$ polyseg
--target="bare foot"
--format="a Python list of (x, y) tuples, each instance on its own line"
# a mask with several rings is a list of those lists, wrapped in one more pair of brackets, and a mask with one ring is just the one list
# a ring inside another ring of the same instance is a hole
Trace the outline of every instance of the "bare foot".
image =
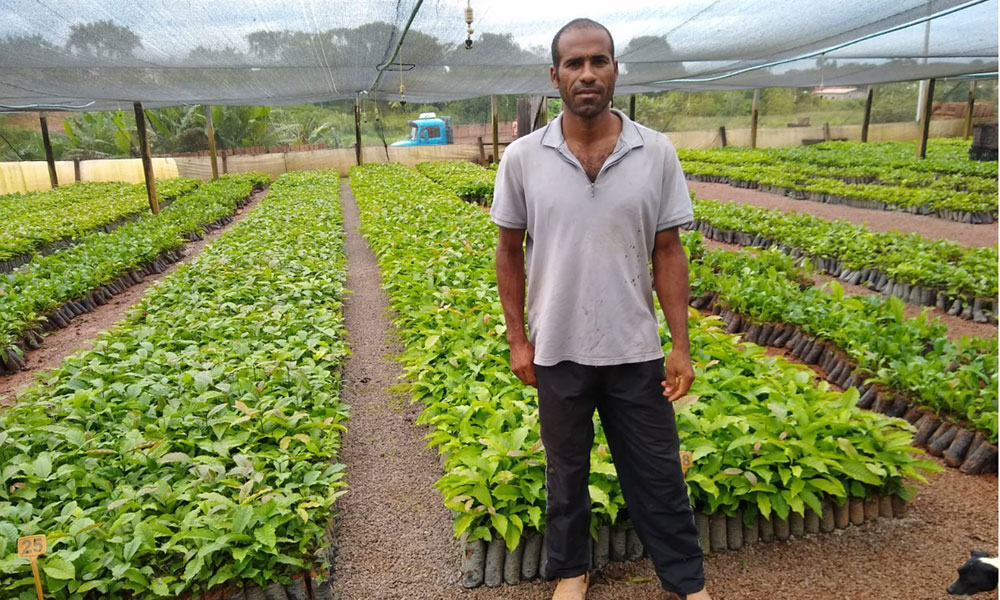
[(553, 595), (552, 600), (584, 600), (586, 596), (589, 580), (589, 574), (586, 573), (577, 577), (560, 579)]
[(686, 595), (686, 600), (711, 600), (711, 597), (707, 591), (707, 588), (703, 588), (703, 589), (697, 592), (690, 594)]

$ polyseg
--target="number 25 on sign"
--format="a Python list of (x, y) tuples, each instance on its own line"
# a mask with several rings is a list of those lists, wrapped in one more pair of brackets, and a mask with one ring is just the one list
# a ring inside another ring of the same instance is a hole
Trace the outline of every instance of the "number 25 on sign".
[(38, 600), (44, 600), (37, 561), (38, 556), (45, 553), (47, 549), (46, 535), (34, 535), (32, 536), (20, 537), (17, 544), (18, 550), (18, 555), (29, 559), (32, 569), (36, 585)]

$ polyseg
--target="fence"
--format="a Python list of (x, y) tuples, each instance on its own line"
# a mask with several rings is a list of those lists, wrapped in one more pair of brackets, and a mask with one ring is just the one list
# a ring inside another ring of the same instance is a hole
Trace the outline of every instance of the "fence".
[[(274, 176), (293, 170), (334, 169), (345, 175), (356, 162), (355, 149), (347, 148), (243, 155), (219, 156), (219, 172), (228, 173), (259, 171)], [(488, 157), (493, 153), (489, 136), (484, 136), (483, 143), (461, 143), (443, 146), (399, 147), (366, 147), (362, 149), (363, 162), (398, 162), (412, 166), (424, 161), (445, 159), (479, 161), (483, 155)], [(75, 177), (73, 161), (56, 161), (59, 182), (70, 183), (78, 179), (82, 181), (144, 181), (140, 159), (104, 159), (79, 162), (79, 178)], [(757, 129), (757, 147), (799, 146), (804, 140), (841, 139), (860, 141), (861, 125), (823, 127), (819, 126)], [(45, 161), (0, 162), (0, 193), (45, 190), (51, 188)], [(211, 176), (210, 158), (206, 156), (179, 156), (153, 159), (155, 177), (193, 177), (208, 180)], [(919, 139), (920, 127), (918, 122), (870, 124), (868, 140), (872, 142), (887, 141), (909, 141)], [(710, 148), (722, 145), (720, 131), (668, 132), (670, 139), (678, 148)], [(930, 137), (957, 137), (962, 135), (964, 121), (960, 119), (931, 120)], [(748, 146), (750, 142), (750, 129), (727, 129), (726, 136), (728, 145)], [(994, 118), (975, 118), (974, 122), (996, 122)]]

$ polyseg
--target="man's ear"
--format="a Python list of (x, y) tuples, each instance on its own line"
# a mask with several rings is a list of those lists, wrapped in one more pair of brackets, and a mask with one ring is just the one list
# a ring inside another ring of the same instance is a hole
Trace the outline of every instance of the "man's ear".
[(553, 88), (558, 89), (559, 85), (558, 80), (558, 72), (555, 66), (550, 66), (550, 77), (551, 83)]
[(618, 76), (619, 72), (619, 65), (617, 59), (613, 59), (614, 70), (616, 77)]

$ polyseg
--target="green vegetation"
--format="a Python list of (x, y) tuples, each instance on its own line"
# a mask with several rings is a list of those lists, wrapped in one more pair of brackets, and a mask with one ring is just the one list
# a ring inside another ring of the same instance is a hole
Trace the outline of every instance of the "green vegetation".
[(865, 379), (882, 384), (906, 397), (910, 402), (948, 416), (953, 420), (971, 423), (974, 428), (986, 433), (995, 444), (998, 434), (998, 339), (966, 338), (954, 342), (947, 340), (945, 326), (925, 313), (913, 319), (905, 318), (903, 304), (898, 298), (873, 295), (848, 296), (836, 281), (821, 288), (803, 286), (804, 272), (793, 264), (793, 259), (775, 250), (733, 252), (721, 250), (703, 251), (698, 234), (688, 234), (687, 242), (692, 258), (692, 298), (718, 293), (726, 306), (761, 323), (781, 323), (797, 325), (814, 337), (831, 342), (845, 352), (858, 366)]
[(420, 163), (416, 166), (419, 172), (461, 198), (489, 205), (492, 201), (496, 172), (470, 162), (447, 160)]
[(39, 561), (47, 597), (59, 600), (109, 598), (152, 599), (199, 594), (218, 584), (288, 582), (293, 574), (315, 569), (333, 504), (344, 488), (343, 465), (334, 463), (347, 410), (340, 400), (340, 369), (347, 352), (343, 339), (341, 308), (345, 270), (337, 175), (331, 172), (290, 173), (277, 180), (260, 206), (201, 254), (151, 290), (121, 325), (101, 336), (93, 348), (70, 357), (0, 417), (0, 596), (25, 600), (35, 597), (30, 566), (15, 553), (17, 536), (47, 533), (49, 550)]
[[(175, 201), (158, 215), (150, 214), (107, 233), (98, 232), (85, 235), (74, 245), (43, 257), (39, 257), (0, 280), (0, 352), (16, 352), (13, 347), (28, 329), (36, 328), (45, 315), (67, 301), (81, 298), (93, 290), (144, 264), (149, 263), (161, 254), (184, 245), (186, 234), (199, 233), (208, 225), (234, 213), (238, 202), (247, 198), (255, 187), (260, 188), (269, 181), (268, 175), (252, 174), (226, 175), (215, 181), (205, 183)], [(61, 194), (67, 194), (77, 187), (58, 188)]]
[[(521, 384), (509, 370), (501, 307), (495, 291), (494, 255), (496, 232), (485, 212), (403, 166), (388, 164), (352, 168), (351, 183), (362, 213), (362, 229), (378, 258), (405, 350), (401, 356), (413, 397), (425, 406), (418, 422), (432, 426), (428, 441), (445, 455), (445, 474), (437, 484), (455, 515), (454, 531), (475, 540), (501, 538), (513, 549), (526, 528), (543, 528), (544, 461), (539, 440), (535, 391)], [(821, 498), (831, 497), (842, 503), (846, 497), (899, 494), (907, 498), (906, 478), (922, 479), (918, 470), (933, 468), (909, 445), (912, 429), (902, 421), (855, 408), (857, 390), (834, 394), (825, 383), (814, 384), (810, 370), (764, 354), (763, 348), (741, 344), (717, 327), (718, 319), (693, 316), (690, 321), (696, 382), (687, 401), (698, 400), (678, 412), (683, 447), (693, 452), (696, 460), (687, 477), (695, 508), (709, 512), (786, 517), (790, 511), (820, 510)], [(624, 504), (603, 436), (598, 426), (590, 486), (593, 514), (592, 528), (616, 521)], [(665, 328), (660, 326), (665, 346), (670, 347)]]
[[(743, 147), (732, 147), (710, 150), (678, 150), (681, 160), (736, 165), (762, 165), (786, 167), (790, 162), (794, 168), (823, 167), (835, 167), (836, 170), (819, 171), (829, 176), (847, 170), (846, 175), (852, 175), (854, 170), (863, 168), (865, 173), (880, 179), (886, 178), (893, 181), (917, 174), (958, 175), (970, 178), (984, 178), (995, 182), (997, 175), (996, 162), (968, 160), (969, 140), (949, 139), (929, 139), (927, 159), (916, 158), (916, 142), (885, 142), (864, 144), (855, 142), (826, 142), (814, 145), (785, 148), (751, 149)], [(964, 189), (966, 184), (959, 182), (954, 189)], [(983, 182), (972, 182), (975, 186)], [(996, 194), (995, 184), (992, 191)]]
[[(0, 262), (32, 252), (54, 242), (76, 237), (150, 210), (144, 184), (86, 182), (62, 187), (44, 192), (0, 196), (0, 222), (5, 223), (0, 233)], [(166, 204), (196, 188), (200, 182), (194, 179), (176, 178), (156, 182), (160, 201)]]
[(997, 248), (966, 248), (951, 240), (929, 240), (916, 234), (871, 232), (867, 227), (840, 220), (828, 221), (803, 213), (767, 209), (742, 204), (698, 199), (693, 202), (696, 220), (724, 231), (744, 232), (779, 245), (784, 249), (795, 250), (814, 259), (835, 259), (846, 269), (856, 272), (875, 269), (897, 282), (918, 285), (946, 293), (950, 298), (958, 295), (993, 299), (998, 293), (997, 267), (998, 259)]
[(740, 187), (755, 187), (800, 198), (825, 202), (846, 202), (868, 208), (902, 210), (968, 222), (990, 222), (996, 219), (998, 202), (996, 188), (997, 166), (995, 162), (970, 161), (967, 156), (968, 142), (961, 140), (934, 140), (930, 142), (927, 160), (916, 159), (914, 143), (878, 143), (830, 142), (807, 147), (751, 150), (737, 147), (714, 150), (678, 150), (686, 174), (704, 180), (730, 183)]

